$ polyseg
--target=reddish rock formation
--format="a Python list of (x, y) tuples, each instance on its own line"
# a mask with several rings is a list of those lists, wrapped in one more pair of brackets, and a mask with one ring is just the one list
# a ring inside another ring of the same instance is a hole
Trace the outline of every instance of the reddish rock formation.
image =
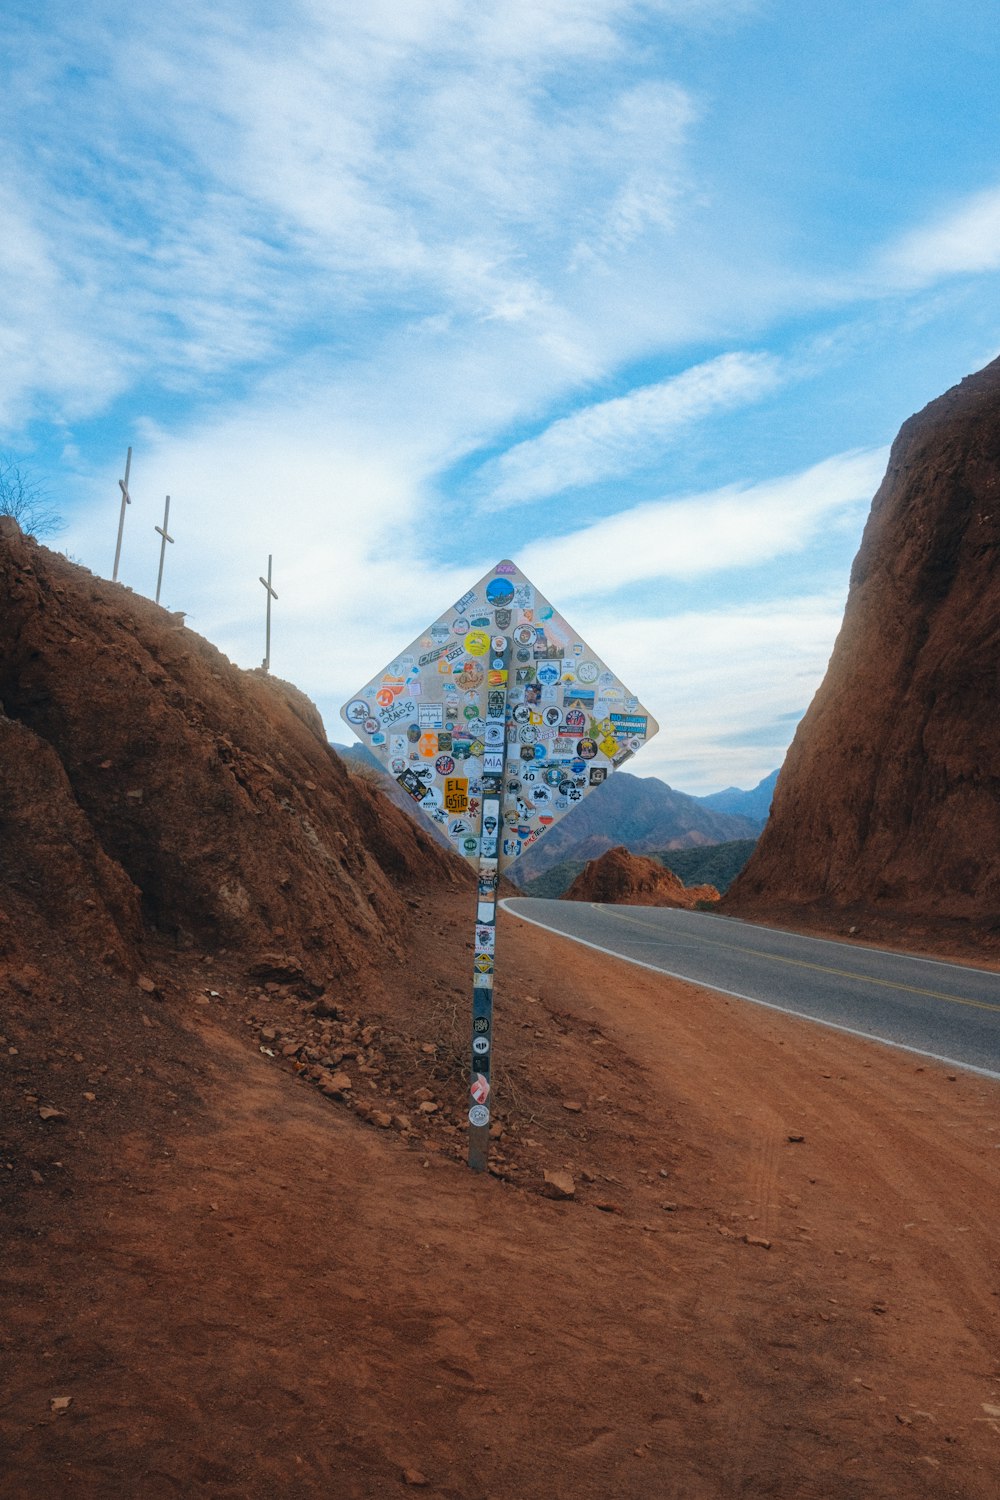
[(0, 815), (0, 896), (23, 934), (31, 926), (96, 961), (133, 971), (139, 962), (133, 947), (143, 925), (183, 946), (223, 944), (252, 958), (266, 950), (288, 950), (320, 976), (340, 977), (371, 970), (373, 959), (397, 953), (411, 918), (405, 888), (470, 885), (465, 866), (371, 788), (350, 777), (326, 742), (319, 713), (298, 690), (258, 672), (244, 672), (164, 609), (49, 552), (4, 518), (0, 525), (0, 731), (5, 766)]
[(619, 846), (590, 861), (577, 877), (563, 898), (570, 900), (692, 908), (700, 901), (719, 901), (719, 892), (711, 884), (686, 888), (677, 876), (654, 859), (640, 855), (633, 855), (625, 846)]
[(771, 817), (753, 856), (724, 902), (729, 911), (857, 908), (901, 917), (961, 919), (985, 931), (1000, 921), (1000, 360), (938, 398), (904, 425), (892, 449), (888, 471), (875, 499), (852, 574), (846, 614), (825, 679), (797, 732), (777, 784)]

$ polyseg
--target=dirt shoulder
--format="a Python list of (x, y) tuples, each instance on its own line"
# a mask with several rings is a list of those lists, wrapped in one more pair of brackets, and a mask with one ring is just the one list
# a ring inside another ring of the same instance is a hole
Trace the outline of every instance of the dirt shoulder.
[[(281, 1038), (315, 1021), (291, 986), (249, 986), (217, 959), (200, 970), (161, 955), (160, 998), (146, 996), (121, 1045), (140, 1055), (144, 1036), (156, 1038), (152, 1072), (123, 1071), (117, 1095), (138, 1091), (141, 1103), (79, 1136), (78, 1078), (26, 1023), (12, 1064), (22, 1067), (7, 1098), (6, 1147), (16, 1181), (3, 1248), (2, 1497), (385, 1497), (414, 1488), (462, 1500), (627, 1496), (936, 1497), (994, 1500), (1000, 1444), (1000, 1295), (995, 1244), (1000, 1135), (997, 1086), (626, 966), (501, 915), (497, 985), (499, 1176), (473, 1177), (460, 1162), (464, 1141), (449, 1117), (453, 1037), (465, 1031), (464, 906), (443, 900), (424, 917), (411, 971), (397, 974), (379, 1013), (347, 994), (326, 1046), (345, 1052), (350, 1005), (413, 1053), (378, 1038), (343, 1061), (370, 1108), (322, 1091), (309, 1058)], [(43, 1073), (50, 1093), (73, 1080), (66, 1121), (36, 1122)], [(545, 1169), (574, 1176), (574, 1200), (543, 1197)], [(420, 1122), (415, 1081), (441, 1105)], [(63, 1019), (63, 1049), (80, 1047), (73, 1016)]]

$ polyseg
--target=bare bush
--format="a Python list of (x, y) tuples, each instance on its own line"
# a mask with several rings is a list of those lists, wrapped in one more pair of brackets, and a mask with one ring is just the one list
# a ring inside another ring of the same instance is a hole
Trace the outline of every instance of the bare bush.
[(65, 521), (50, 500), (43, 486), (31, 477), (21, 464), (9, 456), (0, 456), (0, 516), (12, 516), (22, 530), (39, 538), (56, 534), (63, 529)]

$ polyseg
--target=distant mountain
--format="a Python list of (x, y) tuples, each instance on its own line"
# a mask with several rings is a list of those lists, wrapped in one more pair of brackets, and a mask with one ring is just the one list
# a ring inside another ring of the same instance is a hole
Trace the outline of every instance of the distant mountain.
[(646, 854), (756, 838), (760, 830), (759, 822), (707, 808), (703, 800), (676, 791), (657, 777), (642, 778), (620, 771), (592, 793), (523, 855), (509, 873), (520, 886), (569, 858), (582, 864), (601, 855), (608, 849), (624, 844), (634, 853)]
[(745, 791), (735, 787), (730, 787), (722, 791), (697, 798), (703, 805), (717, 812), (738, 815), (757, 823), (761, 830), (767, 820), (779, 771), (775, 769), (751, 790)]

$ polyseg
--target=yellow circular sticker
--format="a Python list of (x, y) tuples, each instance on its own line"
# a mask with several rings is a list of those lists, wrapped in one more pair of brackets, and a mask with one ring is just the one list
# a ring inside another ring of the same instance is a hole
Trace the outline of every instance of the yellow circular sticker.
[(472, 656), (482, 656), (488, 651), (490, 644), (490, 636), (486, 631), (477, 629), (468, 631), (463, 642), (464, 649)]

